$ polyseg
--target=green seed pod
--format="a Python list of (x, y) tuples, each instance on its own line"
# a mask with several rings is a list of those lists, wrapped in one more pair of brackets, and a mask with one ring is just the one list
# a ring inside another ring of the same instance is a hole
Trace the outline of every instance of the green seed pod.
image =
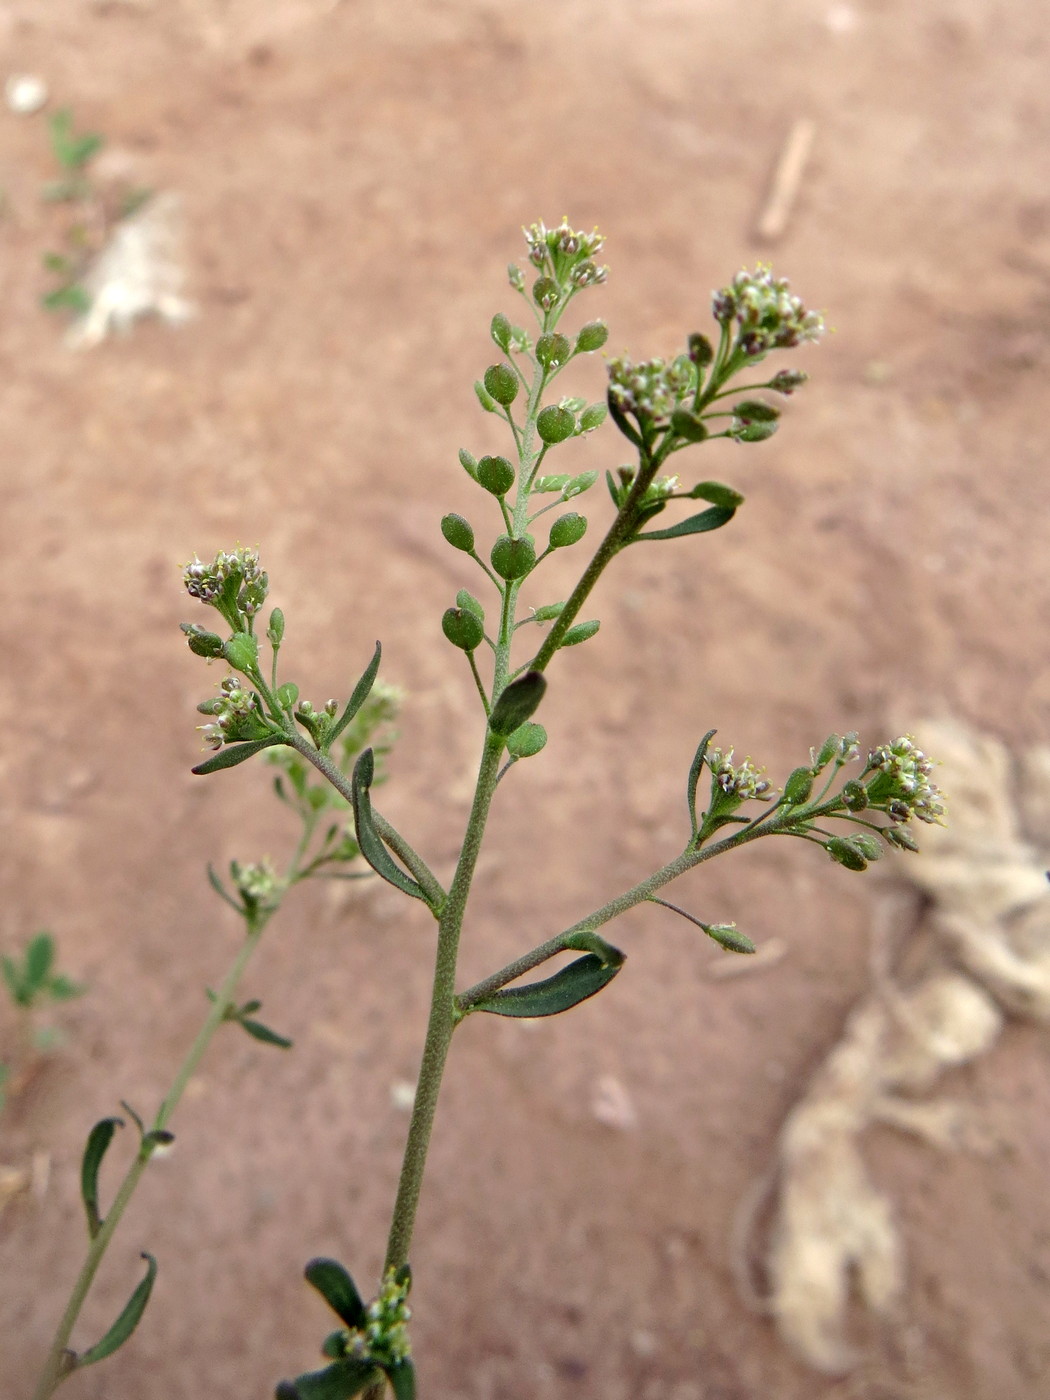
[(540, 412), (536, 421), (537, 432), (544, 443), (551, 445), (562, 442), (573, 434), (576, 426), (574, 416), (568, 411), (556, 405), (549, 405)]
[(190, 650), (196, 655), (212, 659), (224, 656), (224, 644), (221, 637), (194, 623), (184, 623), (179, 625), (186, 635)]
[(722, 947), (728, 951), (744, 954), (749, 954), (757, 952), (755, 946), (751, 939), (737, 929), (736, 924), (701, 925), (707, 934)]
[(535, 564), (536, 557), (534, 544), (530, 536), (515, 539), (507, 535), (501, 535), (494, 544), (491, 553), (491, 563), (496, 573), (507, 582), (525, 577), (531, 570)]
[(868, 794), (864, 784), (855, 779), (851, 779), (843, 787), (841, 795), (847, 809), (852, 812), (860, 812), (868, 806)]
[(499, 736), (508, 737), (530, 719), (542, 700), (546, 687), (546, 679), (541, 672), (530, 671), (511, 683), (504, 689), (495, 705), (489, 718), (489, 730)]
[(691, 499), (702, 499), (722, 508), (734, 510), (744, 503), (745, 498), (741, 493), (721, 483), (710, 481), (698, 483), (688, 494)]
[(819, 752), (815, 761), (814, 772), (819, 772), (840, 753), (842, 742), (842, 736), (833, 733), (826, 739)]
[(588, 432), (600, 427), (607, 417), (608, 410), (606, 403), (596, 403), (587, 407), (582, 414), (579, 421), (580, 432)]
[(257, 668), (258, 650), (258, 642), (254, 635), (243, 632), (233, 634), (223, 648), (223, 655), (230, 666), (235, 670), (245, 673)]
[(442, 616), (442, 629), (446, 638), (456, 647), (468, 653), (473, 652), (483, 639), (484, 631), (482, 622), (472, 611), (460, 608), (448, 608)]
[(501, 456), (485, 456), (477, 463), (477, 480), (485, 489), (495, 496), (502, 497), (514, 483), (515, 471), (509, 460)]
[(534, 284), (532, 291), (533, 299), (545, 311), (553, 308), (557, 303), (559, 296), (559, 289), (557, 283), (549, 277), (540, 277)]
[(507, 749), (512, 756), (519, 759), (534, 756), (544, 748), (547, 742), (547, 733), (544, 727), (537, 723), (527, 721), (512, 733), (507, 740)]
[(561, 613), (565, 606), (565, 601), (557, 603), (543, 606), (534, 610), (533, 616), (537, 622), (543, 622), (555, 620)]
[(853, 871), (860, 872), (867, 869), (868, 861), (852, 839), (834, 837), (825, 842), (825, 849), (834, 861)]
[(598, 350), (606, 343), (609, 333), (607, 325), (601, 319), (585, 324), (578, 333), (575, 350), (579, 353), (588, 353)]
[(474, 389), (480, 405), (486, 412), (497, 412), (499, 407), (496, 402), (488, 392), (481, 381), (476, 381), (474, 385)]
[(479, 600), (466, 589), (461, 589), (457, 594), (456, 602), (458, 607), (473, 612), (483, 623), (485, 614), (483, 606)]
[(688, 349), (689, 357), (693, 363), (702, 368), (712, 361), (714, 354), (711, 342), (704, 334), (694, 333), (688, 337)]
[(586, 518), (575, 512), (571, 512), (558, 517), (551, 526), (549, 537), (549, 543), (551, 550), (570, 546), (581, 540), (586, 532), (588, 523)]
[(460, 449), (458, 455), (460, 463), (468, 474), (477, 482), (477, 468), (478, 464), (474, 456), (465, 449)]
[(754, 443), (763, 441), (772, 437), (778, 428), (778, 423), (771, 421), (764, 422), (752, 422), (731, 428), (729, 436), (740, 443)]
[(492, 318), (490, 330), (493, 341), (504, 351), (508, 350), (511, 338), (512, 326), (507, 317), (502, 313), (496, 313)]
[(678, 436), (692, 443), (702, 442), (708, 435), (708, 428), (699, 414), (687, 409), (678, 409), (671, 415), (671, 423), (672, 431)]
[(509, 406), (517, 396), (520, 387), (518, 377), (510, 366), (503, 362), (489, 367), (484, 374), (484, 387), (492, 398), (499, 404), (505, 407)]
[(455, 513), (448, 513), (441, 519), (441, 532), (448, 543), (458, 550), (468, 553), (473, 552), (475, 540), (474, 532), (468, 521), (463, 517)]
[(919, 847), (911, 830), (905, 826), (894, 826), (882, 829), (882, 834), (885, 840), (897, 848), (911, 852), (918, 852)]
[(848, 839), (853, 846), (869, 861), (876, 861), (882, 858), (883, 849), (879, 841), (872, 833), (860, 832), (851, 835)]
[(744, 423), (775, 422), (780, 416), (780, 409), (757, 399), (752, 399), (739, 402), (733, 406), (732, 411), (735, 417)]
[(813, 784), (813, 775), (811, 769), (806, 767), (798, 767), (791, 773), (784, 786), (784, 796), (791, 805), (798, 805), (806, 802), (810, 795)]
[(545, 368), (557, 367), (565, 364), (571, 356), (572, 348), (567, 338), (559, 333), (548, 333), (540, 336), (536, 343), (535, 350), (536, 359)]
[(279, 706), (283, 709), (294, 708), (299, 696), (299, 688), (294, 682), (287, 682), (278, 687), (276, 695)]
[(561, 649), (582, 643), (597, 633), (600, 627), (600, 620), (593, 619), (574, 625), (567, 630), (560, 644)]
[(272, 647), (276, 650), (281, 644), (285, 630), (285, 619), (282, 609), (274, 608), (271, 613), (266, 635)]

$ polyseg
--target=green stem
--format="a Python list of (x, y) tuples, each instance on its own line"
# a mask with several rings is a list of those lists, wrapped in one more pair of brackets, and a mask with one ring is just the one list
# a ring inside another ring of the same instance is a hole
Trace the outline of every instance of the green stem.
[[(66, 1309), (57, 1328), (32, 1400), (48, 1400), (62, 1379), (69, 1374), (67, 1355), (69, 1339), (104, 1255), (155, 1149), (152, 1144), (145, 1144), (140, 1149), (119, 1187), (101, 1228), (91, 1241), (86, 1259), (72, 1290)], [(272, 911), (258, 917), (221, 985), (207, 1017), (181, 1065), (152, 1125), (153, 1132), (165, 1129), (224, 1016)]]

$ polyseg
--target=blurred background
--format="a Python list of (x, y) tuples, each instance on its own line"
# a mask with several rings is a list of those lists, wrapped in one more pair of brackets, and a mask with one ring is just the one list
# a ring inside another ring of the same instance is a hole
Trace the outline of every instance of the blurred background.
[[(494, 815), (462, 957), (471, 982), (637, 880), (681, 847), (685, 772), (707, 728), (781, 778), (833, 729), (874, 744), (922, 715), (951, 716), (1023, 753), (1047, 732), (1045, 388), (1050, 357), (1050, 113), (1044, 9), (977, 0), (530, 1), (8, 0), (0, 5), (0, 75), (43, 79), (46, 105), (12, 95), (0, 112), (2, 817), (0, 949), (52, 928), (65, 970), (91, 989), (54, 1015), (68, 1036), (0, 1117), (0, 1162), (48, 1164), (0, 1213), (0, 1344), (5, 1394), (26, 1395), (85, 1247), (76, 1176), (86, 1130), (124, 1099), (151, 1114), (237, 941), (238, 927), (206, 885), (204, 864), (283, 856), (294, 834), (253, 766), (200, 780), (196, 706), (219, 678), (188, 653), (177, 623), (198, 619), (178, 567), (239, 542), (258, 546), (288, 623), (286, 672), (316, 701), (347, 694), (381, 637), (385, 676), (408, 692), (381, 808), (444, 876), (454, 859), (471, 792), (480, 725), (469, 671), (440, 634), (440, 613), (472, 579), (437, 530), (442, 513), (462, 510), (487, 541), (498, 526), (455, 456), (507, 448), (471, 387), (491, 361), (490, 315), (515, 312), (505, 265), (524, 258), (523, 222), (601, 227), (611, 277), (580, 309), (611, 324), (610, 353), (671, 356), (710, 321), (710, 290), (766, 259), (835, 330), (782, 362), (811, 372), (768, 444), (714, 443), (681, 460), (684, 471), (730, 482), (749, 498), (728, 530), (626, 554), (595, 596), (602, 632), (552, 668), (546, 752), (515, 774)], [(905, 1292), (892, 1318), (848, 1317), (860, 1364), (833, 1374), (814, 1370), (740, 1294), (741, 1268), (761, 1293), (770, 1208), (741, 1241), (741, 1206), (773, 1167), (780, 1129), (871, 983), (870, 940), (880, 917), (904, 940), (923, 917), (897, 865), (860, 879), (803, 844), (767, 842), (688, 876), (670, 897), (784, 954), (732, 980), (712, 975), (719, 950), (663, 909), (637, 910), (608, 932), (631, 960), (610, 990), (569, 1016), (527, 1026), (478, 1016), (456, 1038), (418, 1224), (414, 1334), (422, 1394), (454, 1400), (800, 1400), (1034, 1396), (1050, 1380), (1050, 1208), (1046, 1191), (1050, 1082), (1045, 1030), (1020, 1018), (949, 1086), (994, 1128), (987, 1152), (943, 1151), (883, 1125), (866, 1135), (863, 1156), (901, 1231)], [(271, 1394), (275, 1380), (313, 1365), (328, 1316), (300, 1279), (310, 1255), (337, 1255), (367, 1287), (380, 1266), (425, 1018), (433, 935), (424, 909), (373, 883), (298, 890), (265, 942), (245, 988), (297, 1047), (285, 1055), (230, 1032), (204, 1063), (176, 1123), (176, 1150), (150, 1168), (75, 1338), (89, 1344), (122, 1306), (149, 1248), (161, 1271), (143, 1326), (118, 1357), (69, 1381), (69, 1400)], [(64, 315), (41, 308), (149, 189), (161, 313), (120, 333), (120, 306), (69, 346)], [(60, 109), (106, 141), (90, 166), (103, 194), (79, 232), (75, 201), (44, 197), (60, 177), (47, 119)], [(612, 427), (562, 450), (565, 470), (615, 467), (624, 457)], [(606, 375), (597, 356), (565, 376), (565, 391), (601, 398)], [(761, 233), (787, 155), (787, 201)], [(556, 559), (543, 589), (571, 581), (575, 559)], [(609, 508), (593, 493), (592, 531)]]

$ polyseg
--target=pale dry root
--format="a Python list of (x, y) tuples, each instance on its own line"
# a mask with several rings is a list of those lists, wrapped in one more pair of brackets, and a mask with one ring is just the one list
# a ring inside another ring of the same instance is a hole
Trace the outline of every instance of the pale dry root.
[[(845, 1371), (862, 1359), (846, 1338), (847, 1311), (853, 1298), (878, 1317), (894, 1317), (904, 1289), (903, 1248), (889, 1200), (875, 1188), (864, 1165), (860, 1137), (872, 1123), (889, 1123), (941, 1148), (987, 1149), (990, 1139), (961, 1102), (923, 1099), (944, 1071), (972, 1060), (992, 1047), (1008, 1013), (1050, 1022), (1050, 893), (1043, 854), (1023, 835), (1022, 814), (1033, 837), (1045, 844), (1050, 833), (1050, 749), (1029, 756), (1019, 782), (1005, 746), (953, 723), (931, 721), (912, 726), (922, 748), (942, 760), (936, 780), (947, 796), (949, 826), (925, 831), (922, 855), (901, 860), (898, 869), (929, 897), (930, 906), (909, 941), (928, 948), (923, 973), (905, 987), (893, 977), (888, 958), (874, 956), (874, 989), (853, 1008), (840, 1043), (831, 1051), (782, 1128), (774, 1171), (777, 1187), (772, 1233), (765, 1260), (768, 1289), (762, 1308), (773, 1315), (779, 1332), (807, 1363), (825, 1372)], [(754, 1216), (761, 1201), (752, 1198), (747, 1213)], [(750, 1276), (750, 1269), (738, 1261), (738, 1276)]]

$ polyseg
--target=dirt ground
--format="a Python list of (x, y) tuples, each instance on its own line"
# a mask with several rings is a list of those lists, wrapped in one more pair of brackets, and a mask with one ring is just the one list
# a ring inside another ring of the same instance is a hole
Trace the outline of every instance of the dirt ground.
[[(487, 322), (512, 303), (504, 272), (533, 218), (602, 228), (612, 276), (589, 304), (612, 324), (611, 349), (670, 354), (708, 320), (709, 290), (766, 255), (837, 331), (797, 359), (814, 377), (768, 445), (705, 447), (701, 474), (731, 481), (749, 500), (729, 530), (626, 555), (597, 596), (603, 631), (556, 666), (544, 717), (553, 739), (498, 804), (462, 955), (465, 983), (564, 926), (680, 849), (685, 770), (707, 727), (783, 775), (832, 729), (885, 738), (903, 715), (952, 714), (1023, 749), (1048, 727), (1045, 427), (1050, 416), (1050, 112), (1046, 8), (982, 0), (578, 1), (382, 0), (11, 0), (0, 5), (2, 73), (34, 72), (149, 185), (182, 196), (195, 320), (176, 330), (151, 321), (88, 352), (73, 353), (38, 304), (62, 212), (39, 197), (53, 173), (44, 118), (0, 112), (3, 611), (0, 947), (47, 925), (90, 994), (59, 1014), (69, 1039), (0, 1120), (0, 1161), (50, 1153), (50, 1188), (0, 1216), (0, 1392), (25, 1398), (85, 1246), (76, 1178), (85, 1131), (124, 1099), (152, 1111), (238, 936), (202, 877), (205, 862), (283, 854), (292, 835), (251, 766), (202, 781), (193, 707), (215, 680), (183, 645), (179, 563), (241, 541), (258, 545), (289, 623), (288, 668), (311, 697), (344, 694), (382, 637), (385, 675), (409, 692), (382, 809), (445, 874), (465, 817), (480, 729), (469, 674), (441, 636), (439, 615), (470, 577), (437, 533), (445, 510), (483, 515), (455, 452), (503, 446), (470, 386), (493, 357)], [(631, 959), (613, 988), (571, 1015), (530, 1026), (475, 1017), (454, 1046), (414, 1248), (416, 1360), (426, 1400), (1015, 1400), (1050, 1393), (1050, 1064), (1045, 1033), (1019, 1023), (949, 1087), (993, 1123), (1000, 1148), (990, 1156), (944, 1155), (883, 1128), (865, 1153), (900, 1214), (908, 1260), (906, 1319), (882, 1335), (859, 1331), (870, 1363), (845, 1378), (810, 1372), (738, 1298), (730, 1267), (731, 1225), (741, 1199), (769, 1162), (779, 1126), (869, 980), (869, 929), (895, 875), (852, 876), (804, 845), (766, 843), (683, 880), (676, 895), (699, 914), (790, 945), (777, 967), (722, 983), (706, 975), (715, 950), (665, 911), (635, 912), (609, 932)], [(298, 1044), (286, 1055), (229, 1033), (206, 1062), (176, 1120), (177, 1148), (147, 1174), (74, 1339), (90, 1343), (123, 1304), (148, 1248), (161, 1263), (154, 1299), (132, 1344), (68, 1384), (69, 1400), (259, 1396), (315, 1360), (327, 1315), (300, 1279), (309, 1256), (334, 1253), (363, 1281), (376, 1278), (407, 1119), (391, 1090), (415, 1077), (429, 980), (431, 922), (388, 888), (299, 891), (262, 949), (245, 988)], [(769, 250), (752, 236), (778, 151), (798, 116), (816, 122), (815, 146), (786, 234)], [(612, 1075), (634, 1105), (634, 1126), (609, 1127), (594, 1116), (595, 1087)], [(621, 460), (612, 429), (571, 448), (581, 469)], [(574, 370), (582, 394), (603, 392), (598, 361)]]

